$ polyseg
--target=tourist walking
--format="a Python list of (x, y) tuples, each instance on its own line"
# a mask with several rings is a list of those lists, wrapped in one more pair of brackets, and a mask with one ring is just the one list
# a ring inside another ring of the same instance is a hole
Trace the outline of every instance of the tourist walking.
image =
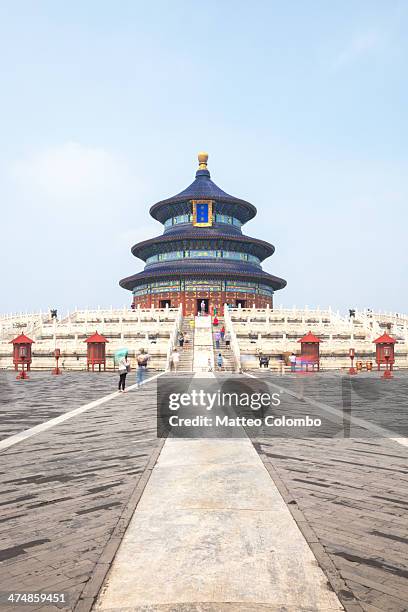
[(147, 352), (146, 353), (143, 347), (137, 355), (137, 388), (142, 384), (147, 367), (150, 356)]
[(184, 344), (185, 339), (184, 335), (182, 331), (180, 331), (178, 337), (179, 345), (182, 349)]
[(173, 372), (177, 372), (179, 361), (180, 356), (176, 348), (175, 347), (171, 355), (171, 368), (175, 371)]
[(220, 331), (221, 336), (221, 340), (224, 341), (225, 332), (225, 328), (223, 325)]
[(204, 315), (206, 311), (206, 307), (205, 302), (206, 301), (202, 300), (200, 305), (201, 315)]
[(224, 336), (225, 344), (226, 348), (230, 348), (231, 337), (229, 332), (226, 332)]
[(120, 358), (118, 362), (118, 371), (119, 375), (118, 392), (126, 393), (125, 387), (127, 374), (130, 369), (130, 365), (128, 359), (128, 353), (124, 353)]
[(223, 365), (223, 358), (221, 353), (219, 353), (217, 357), (217, 366), (219, 370), (221, 370)]
[(220, 347), (221, 334), (218, 330), (215, 334), (215, 337), (216, 349), (219, 349)]
[(213, 320), (213, 324), (214, 326), (218, 326), (219, 322), (218, 318), (217, 317), (216, 315)]
[(291, 371), (294, 372), (296, 371), (296, 357), (295, 353), (292, 353), (289, 357), (290, 367), (291, 365)]

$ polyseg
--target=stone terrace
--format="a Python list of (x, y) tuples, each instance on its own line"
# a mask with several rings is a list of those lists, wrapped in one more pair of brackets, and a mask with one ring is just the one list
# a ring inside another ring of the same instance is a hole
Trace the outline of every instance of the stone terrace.
[(86, 348), (85, 339), (97, 331), (107, 338), (106, 352), (107, 358), (106, 363), (107, 369), (114, 369), (114, 354), (116, 350), (125, 347), (129, 349), (130, 360), (133, 366), (135, 355), (140, 348), (145, 348), (151, 356), (150, 366), (157, 369), (166, 369), (170, 345), (180, 324), (181, 314), (179, 309), (166, 308), (158, 309), (112, 309), (106, 310), (102, 309), (75, 311), (58, 320), (51, 318), (49, 314), (6, 315), (0, 316), (0, 368), (12, 368), (12, 349), (10, 341), (23, 332), (36, 342), (32, 345), (33, 355), (32, 369), (51, 369), (55, 366), (54, 351), (56, 347), (61, 349), (60, 368), (71, 370), (86, 370)]
[(375, 352), (373, 340), (387, 331), (398, 341), (395, 347), (397, 367), (408, 368), (408, 316), (391, 313), (376, 313), (369, 311), (356, 311), (354, 318), (345, 317), (330, 309), (310, 308), (287, 308), (277, 307), (273, 309), (237, 308), (225, 310), (226, 326), (232, 335), (234, 353), (242, 368), (247, 369), (258, 368), (258, 352), (271, 356), (270, 368), (279, 369), (281, 355), (285, 353), (299, 352), (300, 346), (297, 341), (310, 330), (322, 340), (320, 347), (321, 365), (323, 369), (336, 369), (350, 367), (349, 348), (355, 348), (356, 358), (364, 360), (374, 360)]

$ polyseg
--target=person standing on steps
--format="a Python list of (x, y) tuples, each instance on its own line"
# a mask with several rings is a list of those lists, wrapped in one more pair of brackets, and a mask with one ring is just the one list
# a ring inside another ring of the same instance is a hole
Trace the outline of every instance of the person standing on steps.
[(177, 370), (179, 362), (179, 354), (176, 347), (175, 349), (174, 347), (171, 357), (171, 368), (175, 371), (173, 372), (177, 372)]
[(184, 335), (182, 331), (180, 331), (178, 337), (179, 345), (182, 349), (184, 344), (185, 339)]
[(119, 375), (118, 392), (126, 393), (125, 387), (127, 374), (130, 369), (130, 365), (128, 359), (128, 353), (125, 353), (120, 359), (118, 363), (118, 371)]
[(225, 333), (225, 328), (223, 325), (220, 331), (221, 336), (221, 340), (224, 341)]
[(223, 365), (223, 360), (222, 355), (220, 352), (217, 357), (217, 364), (218, 370), (221, 370)]
[(141, 349), (137, 356), (137, 386), (140, 387), (143, 381), (145, 372), (147, 368), (148, 362), (150, 357), (148, 353), (145, 352), (144, 348)]
[(225, 344), (226, 348), (230, 348), (231, 337), (229, 332), (226, 332), (224, 336)]
[(200, 304), (201, 315), (204, 315), (206, 311), (206, 307), (205, 302), (203, 299)]
[(218, 330), (215, 334), (215, 339), (216, 349), (219, 349), (220, 347), (221, 334)]

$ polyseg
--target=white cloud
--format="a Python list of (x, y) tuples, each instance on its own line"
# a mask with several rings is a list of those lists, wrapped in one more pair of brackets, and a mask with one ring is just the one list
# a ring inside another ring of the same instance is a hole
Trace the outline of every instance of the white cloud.
[(11, 165), (10, 173), (16, 187), (23, 195), (38, 206), (47, 208), (50, 204), (65, 208), (80, 208), (82, 213), (88, 211), (95, 213), (95, 209), (111, 207), (116, 209), (131, 199), (136, 199), (140, 196), (141, 184), (134, 176), (128, 162), (124, 157), (101, 148), (88, 147), (76, 142), (66, 142), (60, 146), (37, 152)]
[(376, 51), (383, 46), (384, 38), (377, 30), (370, 30), (372, 31), (361, 32), (353, 36), (352, 38), (336, 56), (333, 62), (333, 68), (338, 69)]

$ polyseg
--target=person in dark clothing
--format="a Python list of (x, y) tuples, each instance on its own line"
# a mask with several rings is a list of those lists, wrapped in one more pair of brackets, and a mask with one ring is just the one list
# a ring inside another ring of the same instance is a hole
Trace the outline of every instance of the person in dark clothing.
[(262, 368), (262, 367), (267, 368), (269, 367), (269, 357), (265, 355), (261, 354), (259, 356), (259, 367)]

